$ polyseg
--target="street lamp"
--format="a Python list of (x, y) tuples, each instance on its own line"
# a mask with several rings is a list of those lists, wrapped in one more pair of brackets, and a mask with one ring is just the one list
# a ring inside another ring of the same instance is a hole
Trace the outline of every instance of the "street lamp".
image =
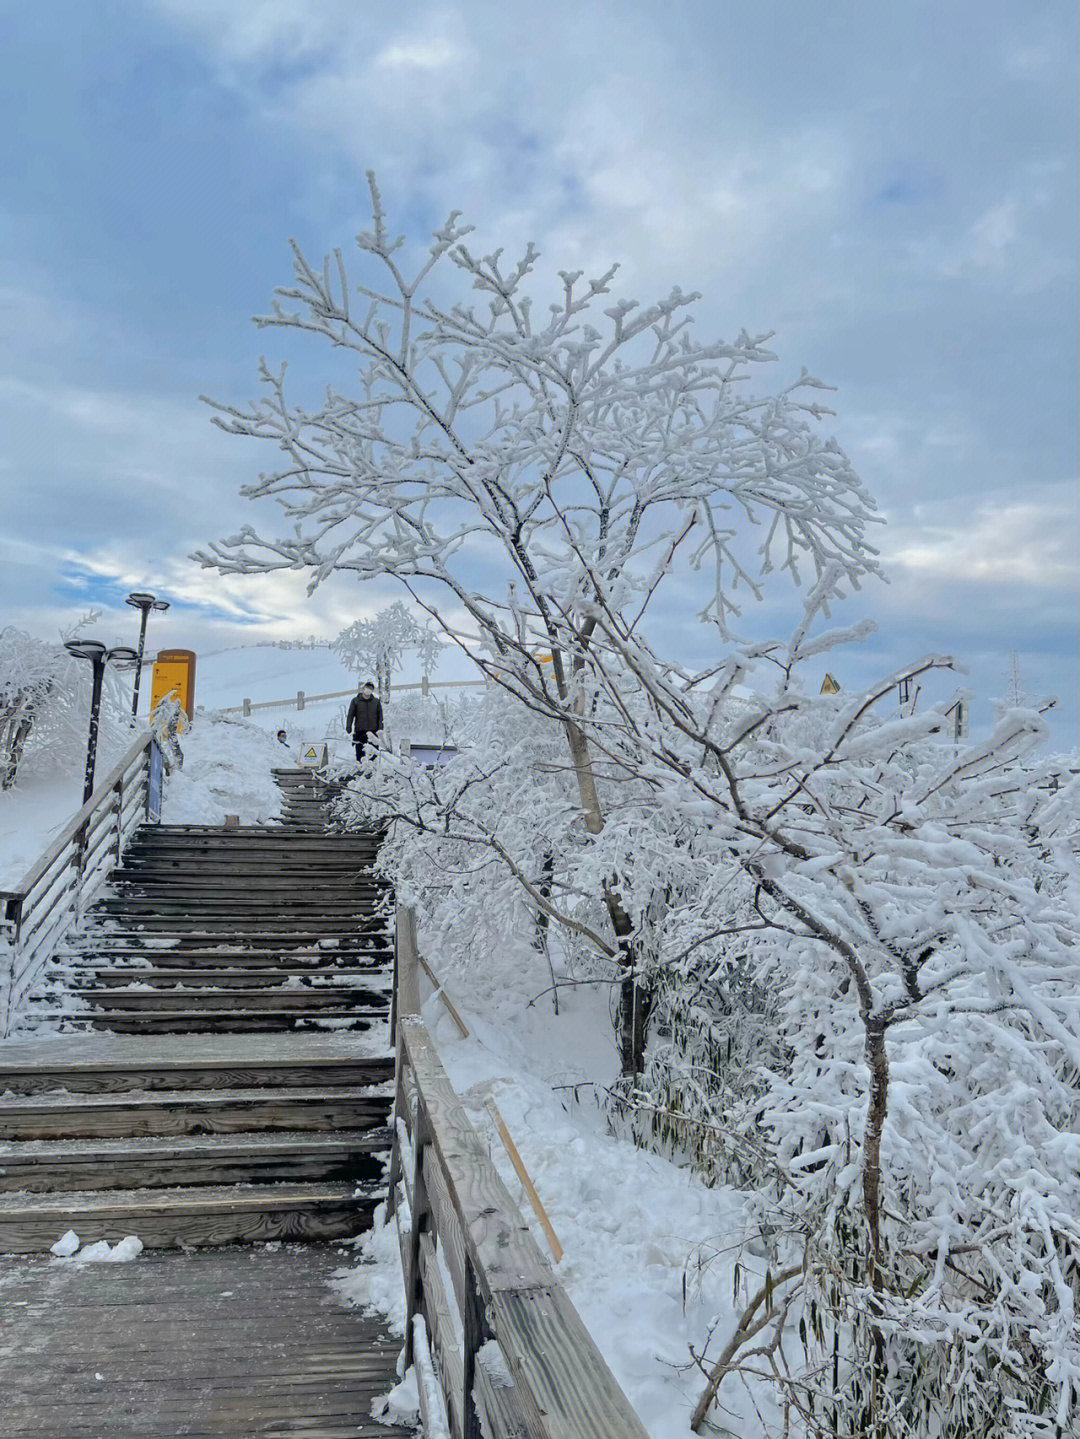
[(138, 657), (134, 649), (124, 646), (107, 649), (104, 644), (91, 640), (74, 640), (65, 642), (65, 647), (73, 657), (88, 660), (92, 663), (92, 682), (89, 731), (84, 784), (83, 805), (87, 802), (93, 793), (100, 708), (103, 678), (106, 665), (111, 662), (119, 669), (130, 669), (137, 663)]
[(126, 597), (126, 604), (141, 611), (141, 621), (137, 655), (135, 665), (135, 677), (133, 691), (132, 715), (137, 716), (142, 665), (148, 616), (151, 610), (163, 612), (169, 608), (169, 603), (158, 599), (151, 594), (143, 592), (133, 592)]

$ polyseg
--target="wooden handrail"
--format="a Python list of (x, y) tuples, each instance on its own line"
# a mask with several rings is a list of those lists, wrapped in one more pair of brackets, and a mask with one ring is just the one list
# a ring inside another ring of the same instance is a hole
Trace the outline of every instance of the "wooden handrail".
[[(406, 1362), (433, 1362), (453, 1439), (518, 1439), (647, 1439), (647, 1434), (504, 1185), (451, 1084), (418, 1012), (418, 956), (412, 912), (399, 907), (395, 959), (396, 1065), (394, 1143), (391, 1160), (389, 1210), (398, 1224), (406, 1298)], [(493, 1370), (489, 1357), (493, 1345), (498, 1358)]]
[(29, 992), (68, 927), (83, 911), (96, 890), (121, 859), (126, 842), (143, 817), (157, 817), (162, 760), (154, 735), (146, 730), (102, 780), (80, 810), (67, 822), (15, 889), (0, 890), (0, 1034), (8, 1034), (22, 998)]
[(52, 863), (61, 856), (62, 852), (99, 807), (108, 797), (129, 768), (154, 739), (152, 732), (147, 730), (129, 749), (118, 763), (96, 787), (88, 800), (63, 828), (14, 889), (0, 891), (0, 899), (11, 900), (24, 898)]
[[(299, 703), (299, 693), (280, 700), (264, 701), (248, 701), (240, 705), (220, 708), (215, 712), (223, 715), (236, 714), (248, 714), (257, 710), (285, 708), (293, 708), (301, 711), (310, 705), (331, 700), (348, 698), (356, 694), (356, 687), (348, 690), (318, 694), (303, 694), (303, 704)], [(418, 690), (423, 691), (439, 688), (481, 687), (488, 684), (488, 680), (456, 681), (432, 681), (390, 685), (387, 691), (388, 696), (403, 690)]]

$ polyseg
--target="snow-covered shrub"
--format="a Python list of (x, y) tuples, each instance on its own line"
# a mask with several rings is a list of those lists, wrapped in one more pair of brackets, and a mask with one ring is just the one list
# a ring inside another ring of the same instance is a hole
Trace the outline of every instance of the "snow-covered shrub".
[[(81, 774), (85, 762), (90, 700), (89, 665), (70, 656), (62, 644), (39, 640), (10, 626), (0, 632), (0, 768), (7, 769), (14, 745), (21, 757), (11, 781), (36, 775)], [(99, 725), (99, 756), (106, 761), (117, 756), (125, 742), (130, 740), (131, 723), (125, 689), (113, 672), (107, 669), (103, 689)]]

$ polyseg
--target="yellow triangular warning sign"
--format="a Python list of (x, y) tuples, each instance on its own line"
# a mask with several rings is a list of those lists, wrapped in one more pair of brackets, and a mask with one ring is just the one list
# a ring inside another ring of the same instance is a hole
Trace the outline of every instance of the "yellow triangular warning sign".
[(313, 746), (309, 746), (304, 754), (304, 758), (313, 760), (318, 758), (318, 754), (316, 750)]
[(820, 694), (832, 694), (839, 693), (841, 688), (834, 676), (830, 673), (826, 672), (820, 690)]

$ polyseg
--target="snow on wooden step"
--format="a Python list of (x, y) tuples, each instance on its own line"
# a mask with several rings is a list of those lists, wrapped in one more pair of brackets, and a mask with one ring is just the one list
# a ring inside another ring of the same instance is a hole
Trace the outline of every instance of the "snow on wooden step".
[(136, 1235), (148, 1249), (183, 1245), (212, 1246), (253, 1240), (339, 1238), (358, 1234), (370, 1225), (376, 1195), (372, 1187), (340, 1182), (186, 1186), (173, 1189), (145, 1189), (69, 1192), (61, 1194), (0, 1194), (0, 1253), (44, 1252), (68, 1229), (74, 1229), (84, 1243)]

